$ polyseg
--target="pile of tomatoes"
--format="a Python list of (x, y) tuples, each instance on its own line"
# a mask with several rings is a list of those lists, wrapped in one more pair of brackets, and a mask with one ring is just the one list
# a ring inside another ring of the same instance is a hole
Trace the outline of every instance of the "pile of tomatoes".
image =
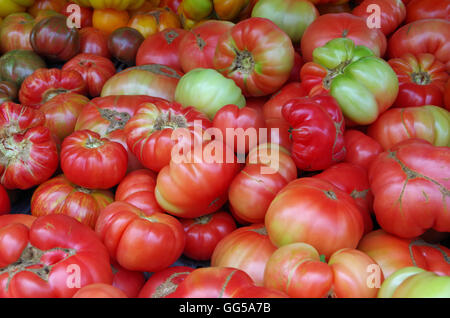
[[(0, 297), (54, 297), (301, 298), (450, 297), (450, 75), (450, 5), (448, 0), (207, 0), (1, 0), (0, 11)], [(13, 209), (28, 193), (31, 200), (28, 211)]]

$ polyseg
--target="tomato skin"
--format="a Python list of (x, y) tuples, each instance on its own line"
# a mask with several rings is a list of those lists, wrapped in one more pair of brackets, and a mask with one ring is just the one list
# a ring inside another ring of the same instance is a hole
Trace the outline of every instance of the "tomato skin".
[[(109, 262), (108, 252), (93, 230), (70, 217), (63, 215), (48, 215), (36, 219), (29, 229), (23, 225), (15, 223), (1, 229), (2, 235), (14, 233), (15, 244), (19, 244), (23, 247), (10, 245), (10, 252), (17, 251), (19, 256), (24, 248), (29, 249), (28, 253), (24, 253), (21, 257), (29, 262), (31, 267), (41, 264), (41, 275), (23, 269), (16, 272), (12, 278), (8, 278), (8, 273), (1, 273), (0, 278), (0, 294), (2, 298), (9, 298), (13, 297), (20, 298), (70, 298), (82, 287), (94, 283), (103, 283), (110, 284), (113, 278)], [(68, 284), (75, 270), (80, 274), (79, 287)], [(12, 269), (16, 266), (12, 262), (6, 265)], [(21, 228), (21, 235), (16, 231)], [(3, 252), (0, 259), (4, 257)]]
[(450, 79), (449, 77), (445, 86), (444, 99), (445, 108), (450, 111)]
[(168, 66), (176, 70), (181, 71), (181, 69), (179, 54), (180, 43), (188, 31), (178, 28), (169, 28), (149, 36), (146, 38), (139, 48), (136, 57), (136, 65), (138, 66), (148, 64), (159, 64)]
[(345, 37), (354, 41), (356, 45), (363, 45), (371, 49), (377, 57), (383, 57), (386, 50), (387, 41), (385, 35), (378, 29), (370, 29), (366, 24), (365, 19), (356, 16), (349, 13), (331, 13), (320, 16), (308, 27), (303, 35), (301, 43), (301, 48), (302, 56), (307, 63), (313, 60), (313, 52), (315, 48), (323, 46), (329, 41), (335, 38), (341, 38)]
[[(292, 43), (290, 39), (278, 26), (268, 19), (255, 17), (244, 20), (238, 23), (220, 37), (217, 46), (214, 58), (214, 68), (220, 72), (225, 76), (234, 80), (237, 85), (241, 88), (245, 96), (264, 96), (276, 92), (288, 80), (292, 68), (294, 64), (294, 51)], [(275, 54), (270, 52), (278, 52)], [(237, 70), (235, 65), (238, 65)]]
[(373, 199), (373, 195), (370, 189), (367, 170), (359, 165), (342, 162), (334, 165), (313, 177), (328, 181), (341, 190), (345, 191), (347, 193), (353, 198), (361, 213), (364, 223), (364, 234), (369, 233), (373, 228), (373, 223), (371, 218)]
[(145, 284), (138, 294), (138, 298), (171, 298), (171, 294), (176, 291), (178, 286), (187, 276), (190, 273), (195, 269), (190, 267), (184, 266), (172, 266), (157, 272), (153, 273), (151, 277), (147, 280)]
[(205, 267), (203, 268), (198, 268), (193, 271), (179, 284), (177, 290), (171, 294), (171, 297), (178, 298), (231, 298), (234, 293), (240, 288), (248, 286), (253, 284), (251, 277), (243, 271), (238, 269), (227, 267)]
[(4, 215), (0, 215), (0, 228), (2, 228), (9, 224), (18, 223), (25, 225), (29, 229), (33, 223), (37, 218), (36, 217), (29, 214), (6, 214)]
[(44, 103), (48, 101), (56, 95), (60, 93), (65, 93), (70, 92), (85, 95), (87, 87), (81, 75), (75, 71), (64, 71), (56, 68), (48, 69), (43, 68), (37, 70), (31, 75), (25, 79), (19, 91), (19, 99), (21, 103), (27, 106), (38, 108)]
[(80, 222), (94, 228), (99, 214), (101, 210), (114, 201), (114, 197), (112, 191), (102, 190), (90, 190), (78, 187), (72, 183), (63, 175), (59, 175), (41, 184), (35, 191), (31, 199), (31, 214), (37, 217), (49, 214), (64, 214), (72, 217), (76, 219)]
[(183, 0), (161, 0), (159, 6), (163, 8), (164, 7), (168, 7), (174, 11), (175, 12), (177, 12), (179, 6), (182, 1)]
[(213, 0), (214, 11), (217, 15), (220, 20), (225, 20), (232, 21), (236, 19), (241, 13), (249, 4), (250, 0)]
[(379, 6), (381, 15), (380, 18), (380, 27), (382, 32), (387, 36), (394, 32), (401, 24), (404, 21), (407, 14), (407, 10), (404, 3), (400, 0), (364, 0), (356, 7), (352, 10), (352, 14), (363, 18), (367, 20), (372, 13), (373, 13), (373, 9), (370, 10), (370, 6), (376, 5)]
[(0, 59), (0, 76), (2, 80), (11, 82), (17, 85), (19, 89), (25, 79), (33, 74), (33, 72), (41, 68), (46, 68), (46, 64), (44, 60), (38, 55), (32, 51), (26, 50), (13, 50), (2, 55)]
[(118, 288), (111, 285), (101, 283), (98, 283), (85, 286), (76, 292), (72, 298), (128, 298), (124, 292)]
[(445, 259), (444, 254), (448, 254), (450, 251), (447, 247), (436, 244), (429, 244), (418, 238), (407, 239), (398, 237), (388, 233), (381, 229), (366, 234), (359, 243), (358, 249), (364, 252), (375, 260), (380, 266), (385, 278), (387, 278), (396, 271), (402, 268), (412, 266), (417, 266), (428, 271), (432, 271), (441, 276), (448, 276), (450, 272), (450, 266)]
[(43, 126), (45, 121), (44, 114), (40, 111), (9, 102), (0, 105), (0, 130), (3, 140), (0, 148), (0, 152), (2, 156), (2, 162), (0, 166), (1, 180), (1, 184), (8, 189), (28, 189), (45, 181), (51, 177), (58, 167), (58, 154), (56, 144), (52, 137), (49, 129)]
[[(234, 148), (235, 152), (241, 155), (247, 154), (249, 150), (257, 146), (262, 139), (260, 136), (261, 129), (265, 127), (264, 120), (262, 116), (262, 113), (255, 109), (248, 107), (239, 108), (237, 105), (230, 104), (222, 107), (215, 115), (212, 122), (213, 126), (221, 131), (221, 136), (223, 140), (229, 147)], [(239, 129), (243, 129), (244, 134), (246, 131), (255, 133), (253, 140), (250, 137), (245, 139), (245, 144), (241, 145), (239, 143)], [(230, 133), (234, 133), (234, 137)]]
[(92, 19), (92, 23), (93, 27), (98, 29), (104, 32), (109, 35), (114, 31), (122, 27), (126, 27), (130, 18), (128, 11), (121, 10), (117, 10), (112, 8), (106, 8), (102, 9), (94, 9)]
[(117, 187), (115, 194), (115, 201), (123, 201), (129, 203), (142, 210), (147, 216), (157, 212), (163, 212), (156, 201), (154, 191), (156, 184), (156, 174), (150, 170), (144, 169), (138, 169), (127, 174)]
[(11, 208), (11, 204), (9, 196), (7, 192), (3, 186), (1, 184), (0, 186), (0, 215), (8, 214), (10, 212)]
[(379, 153), (383, 152), (383, 147), (376, 140), (362, 132), (358, 130), (349, 129), (344, 132), (344, 139), (346, 151), (346, 155), (343, 162), (347, 162), (359, 165), (367, 169), (369, 169), (371, 163)]
[(173, 11), (167, 7), (162, 8), (154, 8), (153, 10), (135, 14), (133, 15), (128, 23), (128, 26), (136, 29), (146, 38), (151, 35), (164, 30), (168, 28), (181, 28), (181, 24), (179, 16)]
[(61, 150), (61, 169), (69, 180), (78, 185), (90, 189), (108, 189), (118, 184), (124, 177), (126, 173), (128, 161), (128, 155), (126, 149), (119, 143), (103, 138), (97, 133), (87, 130), (79, 130), (64, 139)]
[(251, 277), (255, 285), (262, 286), (265, 266), (267, 261), (274, 251), (277, 249), (270, 240), (265, 228), (263, 224), (253, 224), (235, 230), (220, 241), (215, 248), (211, 258), (211, 266), (216, 267), (225, 267), (236, 268), (245, 272)]
[[(309, 171), (322, 170), (327, 168), (334, 164), (343, 160), (345, 156), (345, 151), (343, 134), (345, 129), (345, 124), (342, 112), (335, 99), (329, 95), (317, 95), (313, 97), (300, 98), (289, 101), (282, 107), (282, 114), (292, 128), (291, 134), (292, 138), (292, 156), (296, 164), (299, 169)], [(317, 139), (321, 141), (319, 145)]]
[(388, 60), (388, 62), (396, 74), (399, 80), (399, 92), (394, 105), (398, 107), (408, 107), (429, 105), (444, 106), (443, 96), (445, 84), (449, 77), (446, 71), (445, 65), (438, 61), (433, 54), (425, 53), (415, 54), (407, 53), (401, 57)]
[(154, 272), (159, 271), (168, 267), (172, 264), (181, 256), (185, 243), (185, 235), (182, 227), (180, 223), (176, 218), (164, 213), (155, 213), (149, 216), (145, 215), (142, 211), (132, 205), (125, 202), (116, 201), (101, 211), (95, 228), (97, 235), (101, 238), (108, 250), (112, 258), (116, 260), (121, 266), (128, 270)]
[(63, 66), (62, 70), (73, 70), (79, 73), (83, 78), (87, 86), (88, 92), (90, 97), (98, 97), (101, 93), (103, 87), (107, 80), (115, 74), (116, 70), (114, 64), (107, 58), (91, 54), (81, 53), (70, 60)]
[(122, 27), (115, 30), (109, 35), (108, 40), (108, 48), (112, 56), (119, 61), (126, 64), (130, 66), (135, 64), (136, 55), (140, 46), (144, 40), (144, 36), (140, 32), (133, 28), (129, 27)]
[(448, 168), (450, 157), (450, 151), (448, 147), (437, 147), (422, 139), (409, 139), (397, 144), (381, 154), (373, 161), (369, 170), (369, 180), (374, 197), (374, 211), (379, 225), (387, 232), (405, 238), (411, 238), (419, 236), (431, 228), (440, 232), (448, 232), (450, 224), (450, 218), (447, 212), (449, 205), (449, 200), (442, 191), (449, 187), (448, 180), (449, 173)]
[(384, 113), (372, 124), (368, 128), (368, 135), (377, 141), (386, 151), (400, 142), (413, 138), (417, 138), (425, 140), (436, 146), (450, 146), (450, 113), (443, 108), (431, 105), (427, 105), (419, 107), (393, 108)]
[(257, 299), (266, 298), (289, 298), (289, 296), (283, 292), (271, 288), (267, 288), (263, 286), (251, 285), (247, 286), (244, 286), (240, 288), (239, 288), (232, 294), (231, 298), (259, 298)]
[(128, 146), (145, 167), (157, 172), (170, 163), (173, 147), (178, 144), (177, 140), (172, 138), (178, 129), (186, 129), (194, 132), (196, 128), (203, 130), (208, 128), (212, 125), (206, 115), (190, 107), (184, 108), (179, 103), (170, 103), (166, 101), (156, 101), (153, 103), (142, 104), (135, 114), (124, 127), (124, 131), (127, 137), (127, 142)]
[(33, 17), (27, 13), (14, 13), (9, 15), (1, 22), (0, 33), (0, 49), (2, 53), (5, 53), (14, 50), (18, 49), (29, 50), (33, 50), (30, 40), (30, 35), (34, 25), (36, 23)]
[(141, 290), (145, 283), (145, 277), (142, 272), (132, 271), (127, 270), (122, 267), (115, 262), (112, 263), (111, 266), (114, 276), (113, 281), (111, 285), (117, 288), (124, 292), (127, 297), (132, 298), (136, 298)]
[(423, 20), (419, 20), (406, 24), (395, 31), (389, 39), (387, 54), (389, 59), (400, 57), (407, 53), (417, 54), (422, 53), (429, 53), (434, 55), (437, 60), (446, 65), (447, 72), (450, 71), (450, 21), (442, 19), (425, 19)]
[(207, 21), (200, 25), (196, 26), (183, 36), (179, 46), (179, 54), (181, 69), (186, 73), (196, 68), (214, 68), (213, 61), (215, 52), (220, 36), (234, 26), (233, 22), (225, 21)]
[(66, 5), (67, 0), (36, 0), (32, 6), (28, 8), (27, 12), (29, 12), (32, 16), (37, 17), (41, 12), (45, 11), (49, 11), (60, 12), (62, 8)]
[[(291, 182), (279, 192), (269, 207), (265, 217), (265, 225), (271, 241), (278, 247), (295, 242), (303, 242), (314, 245), (317, 250), (328, 258), (336, 251), (342, 248), (355, 248), (363, 235), (364, 227), (362, 216), (351, 196), (326, 181), (310, 177), (303, 177)], [(297, 231), (300, 226), (305, 231)]]
[(111, 55), (108, 48), (108, 37), (106, 33), (93, 27), (86, 27), (79, 30), (80, 42), (80, 49), (79, 53), (93, 54), (105, 57), (110, 59)]
[(431, 0), (426, 1), (422, 0), (410, 0), (406, 7), (406, 18), (405, 23), (409, 23), (414, 21), (426, 19), (448, 19), (450, 14), (450, 5), (447, 1), (437, 0)]
[(215, 248), (220, 241), (222, 239), (227, 235), (236, 229), (236, 224), (232, 216), (226, 212), (221, 211), (193, 219), (181, 219), (180, 221), (183, 226), (186, 236), (186, 244), (183, 253), (186, 256), (192, 259), (202, 261), (210, 260)]
[[(76, 55), (80, 49), (80, 40), (78, 30), (75, 28), (68, 28), (66, 21), (66, 17), (61, 15), (54, 15), (56, 16), (51, 16), (40, 21), (34, 26), (30, 35), (30, 40), (33, 50), (40, 55), (54, 61), (67, 61)], [(47, 44), (52, 43), (52, 46)]]

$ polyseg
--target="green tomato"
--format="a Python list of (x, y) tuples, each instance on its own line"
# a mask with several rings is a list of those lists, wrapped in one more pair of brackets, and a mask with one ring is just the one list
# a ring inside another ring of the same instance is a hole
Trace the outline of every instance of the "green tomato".
[(378, 293), (378, 298), (446, 298), (450, 297), (450, 276), (439, 276), (433, 272), (430, 272), (417, 267), (405, 267), (395, 272), (386, 279), (382, 284)]
[(375, 56), (373, 52), (368, 48), (364, 46), (356, 46), (352, 40), (345, 38), (338, 38), (330, 41), (322, 47), (316, 48), (313, 52), (314, 63), (318, 64), (326, 69), (328, 74), (323, 80), (323, 85), (337, 101), (341, 108), (345, 117), (355, 123), (361, 125), (367, 125), (372, 123), (377, 119), (379, 115), (393, 105), (398, 93), (398, 79), (395, 73), (388, 63), (382, 59)]
[(253, 8), (251, 16), (256, 17), (266, 18), (272, 21), (288, 35), (294, 43), (299, 43), (306, 29), (319, 15), (319, 13), (315, 6), (310, 1), (304, 0), (259, 0)]
[(236, 105), (240, 108), (244, 107), (246, 103), (245, 99), (240, 88), (236, 85), (234, 81), (225, 77), (214, 69), (197, 68), (190, 71), (183, 76), (178, 83), (175, 92), (175, 101), (186, 107), (191, 106), (204, 113), (211, 119), (213, 119), (217, 111), (224, 106), (230, 104)]

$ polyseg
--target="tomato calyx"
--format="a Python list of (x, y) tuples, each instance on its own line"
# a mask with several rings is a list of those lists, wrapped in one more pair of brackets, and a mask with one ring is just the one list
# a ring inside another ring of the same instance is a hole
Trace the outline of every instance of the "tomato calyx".
[(333, 190), (326, 190), (328, 191), (323, 191), (323, 192), (327, 197), (328, 198), (332, 200), (337, 201), (337, 196)]
[(85, 147), (89, 149), (93, 149), (98, 148), (104, 145), (104, 141), (101, 140), (96, 138), (92, 138), (89, 134), (88, 139), (84, 144), (84, 148)]
[(106, 109), (100, 109), (99, 112), (102, 118), (106, 119), (109, 123), (106, 132), (108, 134), (114, 131), (119, 129), (123, 129), (131, 117), (129, 113), (123, 112), (118, 112), (114, 110)]
[(261, 235), (267, 236), (268, 234), (268, 233), (265, 227), (262, 227), (258, 228), (248, 230), (256, 233), (257, 233)]
[(238, 71), (245, 74), (250, 74), (252, 73), (255, 66), (255, 62), (252, 53), (246, 50), (240, 51), (236, 49), (234, 49), (236, 56), (231, 66), (232, 72), (237, 71)]
[(197, 45), (201, 51), (202, 50), (203, 50), (206, 45), (206, 43), (201, 37), (199, 34), (195, 34), (194, 32), (195, 38), (196, 36), (196, 41)]
[[(8, 280), (6, 286), (7, 291), (10, 283), (14, 276), (23, 271), (31, 272), (35, 274), (45, 281), (48, 281), (49, 274), (54, 266), (60, 262), (65, 260), (70, 257), (76, 254), (76, 250), (74, 249), (57, 247), (44, 251), (29, 244), (23, 249), (21, 255), (17, 261), (1, 269), (0, 270), (0, 275), (8, 272)], [(52, 252), (62, 252), (64, 256), (60, 258), (55, 262), (48, 264), (43, 263), (42, 260), (43, 256)]]
[(22, 136), (12, 136), (2, 140), (0, 143), (0, 163), (6, 166), (12, 161), (17, 161), (27, 162), (29, 158), (31, 150), (31, 146), (32, 146), (31, 142), (27, 139), (19, 138)]
[(212, 217), (213, 216), (209, 214), (207, 215), (201, 216), (194, 219), (194, 224), (200, 224), (202, 225), (207, 224), (211, 221)]
[(75, 192), (81, 192), (85, 194), (90, 194), (94, 192), (90, 189), (88, 189), (77, 185), (73, 188), (75, 188)]
[(170, 30), (164, 34), (164, 38), (167, 43), (170, 44), (177, 38), (180, 34), (174, 30)]
[(369, 191), (369, 189), (364, 189), (366, 190), (359, 191), (355, 189), (350, 193), (350, 196), (355, 199), (364, 198), (366, 197)]
[(161, 112), (161, 114), (156, 118), (153, 126), (153, 130), (162, 130), (167, 128), (172, 129), (183, 128), (187, 128), (188, 126), (186, 118), (183, 115), (175, 114), (171, 112)]
[(49, 101), (56, 96), (60, 94), (69, 92), (71, 91), (66, 89), (60, 88), (54, 88), (56, 89), (51, 89), (46, 91), (42, 96), (42, 100), (44, 104), (45, 103)]
[(431, 82), (431, 77), (428, 73), (423, 71), (418, 71), (420, 72), (414, 72), (410, 74), (412, 82), (419, 85), (429, 85)]
[(328, 90), (331, 88), (331, 84), (334, 78), (343, 73), (345, 69), (352, 61), (353, 60), (349, 59), (340, 63), (339, 65), (334, 68), (328, 69), (327, 67), (327, 74), (324, 78), (323, 80), (323, 84), (324, 88)]
[(416, 260), (414, 256), (413, 249), (416, 246), (424, 246), (431, 247), (439, 251), (442, 255), (444, 259), (447, 264), (450, 264), (450, 257), (440, 246), (436, 244), (432, 244), (425, 241), (424, 240), (419, 238), (420, 239), (413, 240), (409, 243), (408, 247), (410, 255), (411, 260), (414, 266), (418, 267)]
[(155, 291), (151, 296), (151, 298), (162, 298), (166, 296), (175, 292), (178, 287), (178, 285), (174, 283), (173, 282), (174, 279), (179, 276), (183, 275), (187, 275), (190, 273), (188, 272), (177, 272), (179, 273), (175, 273), (170, 276), (162, 283), (156, 287)]

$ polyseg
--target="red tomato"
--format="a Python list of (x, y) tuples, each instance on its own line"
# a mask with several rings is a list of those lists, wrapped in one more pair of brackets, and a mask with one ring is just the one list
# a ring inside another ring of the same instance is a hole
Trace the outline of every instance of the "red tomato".
[(361, 240), (357, 248), (364, 252), (375, 260), (380, 266), (385, 278), (389, 277), (393, 273), (398, 270), (405, 267), (416, 266), (435, 273), (442, 276), (450, 276), (450, 265), (445, 255), (449, 255), (450, 250), (444, 246), (440, 245), (427, 243), (419, 238), (413, 238), (407, 239), (398, 237), (387, 233), (384, 230), (380, 229), (365, 235)]
[(445, 86), (444, 96), (444, 100), (445, 108), (450, 111), (450, 79), (449, 77)]
[(0, 229), (1, 244), (0, 253), (0, 287), (0, 297), (5, 298), (15, 297), (20, 298), (26, 297), (37, 298), (71, 298), (80, 288), (93, 283), (103, 283), (110, 284), (113, 277), (109, 263), (109, 256), (105, 247), (96, 235), (94, 231), (74, 219), (64, 215), (48, 215), (36, 219), (30, 228), (18, 223), (8, 225)]
[(32, 15), (36, 17), (40, 12), (45, 11), (53, 11), (58, 12), (60, 11), (62, 7), (66, 5), (66, 0), (36, 0), (33, 5), (29, 7), (27, 11)]
[(450, 164), (450, 149), (446, 147), (437, 147), (424, 140), (418, 139), (408, 139), (398, 144), (381, 154), (373, 161), (369, 170), (369, 180), (374, 197), (373, 207), (378, 223), (385, 231), (403, 238), (412, 238), (420, 235), (430, 228), (442, 232), (448, 232), (450, 228), (450, 214), (446, 212), (449, 210), (450, 198), (447, 194), (450, 183), (450, 172), (448, 168)]
[(79, 6), (78, 5), (77, 10), (79, 7), (79, 11), (75, 11), (73, 8), (74, 2), (69, 2), (61, 9), (60, 13), (61, 13), (67, 17), (71, 17), (75, 12), (79, 12), (79, 17), (77, 17), (71, 22), (78, 22), (77, 18), (78, 19), (79, 19), (80, 24), (80, 28), (91, 27), (92, 25), (93, 9), (89, 7)]
[(238, 269), (226, 267), (205, 267), (203, 268), (198, 268), (193, 271), (179, 284), (177, 290), (171, 294), (171, 297), (178, 298), (231, 298), (234, 293), (240, 288), (252, 285), (254, 284), (250, 276), (243, 271)]
[(41, 105), (57, 95), (57, 94), (70, 92), (85, 95), (87, 92), (87, 86), (81, 75), (77, 72), (73, 71), (65, 71), (54, 68), (52, 69), (38, 69), (31, 75), (25, 79), (19, 91), (19, 99), (21, 104), (35, 108), (39, 108)]
[(140, 169), (131, 172), (121, 181), (117, 187), (115, 194), (115, 201), (124, 201), (133, 205), (143, 211), (147, 216), (157, 212), (164, 212), (158, 204), (155, 197), (154, 191), (156, 184), (156, 174), (150, 170), (144, 169)]
[(72, 298), (127, 298), (126, 294), (118, 288), (108, 284), (100, 283), (96, 283), (85, 286), (76, 292)]
[(80, 130), (87, 129), (99, 133), (101, 136), (120, 143), (124, 146), (128, 153), (128, 171), (142, 168), (142, 166), (130, 149), (129, 151), (126, 141), (126, 136), (123, 129), (127, 122), (135, 113), (141, 104), (147, 102), (153, 102), (160, 99), (153, 97), (141, 95), (137, 96), (130, 96), (124, 95), (122, 96), (111, 96), (95, 98), (85, 106), (76, 123), (75, 130)]
[(111, 266), (114, 276), (113, 281), (111, 285), (117, 288), (124, 292), (127, 297), (132, 298), (136, 298), (138, 295), (141, 289), (145, 283), (145, 277), (142, 272), (134, 271), (130, 271), (123, 268), (115, 262)]
[(87, 130), (81, 130), (73, 133), (63, 140), (61, 152), (61, 168), (67, 178), (72, 182), (80, 186), (91, 189), (108, 189), (118, 184), (125, 176), (127, 170), (128, 156), (126, 149), (121, 144), (102, 137), (97, 133)]
[(0, 32), (0, 47), (2, 54), (13, 50), (19, 49), (26, 50), (33, 50), (30, 40), (30, 35), (33, 28), (36, 22), (34, 18), (27, 13), (12, 13), (5, 18), (1, 23)]
[(182, 70), (179, 55), (179, 50), (181, 41), (188, 31), (177, 28), (169, 28), (147, 37), (141, 45), (136, 56), (136, 65), (155, 64), (159, 64), (168, 66), (180, 71)]
[(239, 166), (232, 150), (222, 142), (215, 140), (196, 144), (198, 150), (201, 146), (201, 151), (189, 149), (186, 153), (178, 158), (172, 157), (170, 164), (164, 167), (158, 174), (155, 192), (157, 200), (160, 206), (169, 213), (184, 218), (193, 218), (212, 213), (218, 210), (227, 200), (227, 191), (232, 180), (238, 171)]
[(113, 192), (105, 190), (91, 190), (77, 186), (69, 181), (64, 175), (60, 175), (43, 183), (35, 190), (31, 199), (31, 214), (37, 217), (49, 214), (64, 214), (72, 217), (76, 219), (80, 222), (94, 228), (99, 214), (102, 209), (114, 201), (114, 197)]
[(446, 0), (410, 0), (406, 7), (406, 23), (408, 23), (419, 20), (428, 19), (449, 19), (450, 15), (450, 3)]
[(404, 20), (407, 14), (405, 4), (400, 0), (364, 0), (356, 7), (352, 10), (352, 14), (365, 19), (368, 23), (372, 23), (379, 22), (372, 18), (374, 14), (378, 12), (374, 10), (374, 6), (378, 6), (377, 8), (381, 15), (379, 18), (380, 28), (383, 33), (387, 36), (396, 30), (401, 24)]
[(83, 78), (87, 86), (89, 96), (94, 97), (100, 96), (103, 86), (108, 79), (116, 73), (115, 65), (108, 59), (104, 57), (93, 54), (81, 53), (70, 60), (63, 66), (62, 70), (72, 70), (78, 72)]
[(185, 266), (173, 266), (154, 273), (152, 275), (147, 281), (139, 293), (138, 298), (170, 298), (172, 293), (174, 293), (178, 287), (178, 285), (195, 269)]
[(45, 115), (40, 111), (17, 104), (7, 102), (0, 105), (0, 135), (2, 139), (0, 150), (2, 158), (0, 165), (0, 182), (6, 189), (27, 189), (37, 185), (45, 181), (51, 177), (58, 167), (58, 156), (56, 144), (52, 137), (49, 129), (43, 126), (45, 122)]
[(25, 225), (29, 229), (33, 223), (37, 218), (34, 216), (27, 214), (6, 214), (4, 215), (0, 215), (0, 228), (2, 228), (9, 224), (18, 223)]
[(0, 215), (6, 214), (10, 212), (11, 208), (11, 204), (9, 196), (7, 192), (4, 187), (0, 184)]
[(287, 82), (288, 83), (295, 82), (299, 82), (301, 81), (300, 76), (300, 71), (304, 63), (302, 56), (297, 52), (295, 52), (294, 55), (294, 66), (292, 67), (290, 76)]
[[(290, 125), (284, 118), (282, 114), (282, 107), (290, 100), (299, 97), (303, 97), (307, 96), (307, 93), (300, 82), (294, 82), (284, 85), (283, 88), (276, 93), (272, 95), (270, 99), (263, 105), (263, 114), (266, 126), (270, 131), (270, 142), (279, 144), (290, 151), (292, 145), (292, 141), (290, 137)], [(274, 130), (278, 128), (278, 132)]]
[(202, 261), (210, 260), (215, 248), (221, 239), (236, 229), (236, 224), (232, 216), (226, 212), (221, 211), (193, 219), (182, 219), (180, 220), (186, 235), (186, 244), (183, 253), (186, 256), (192, 259)]
[(163, 101), (156, 101), (152, 103), (142, 104), (133, 116), (124, 127), (124, 131), (127, 137), (127, 143), (129, 148), (145, 167), (157, 172), (170, 163), (173, 148), (177, 143), (176, 139), (172, 138), (178, 129), (185, 129), (191, 131), (197, 128), (201, 130), (206, 129), (211, 126), (211, 122), (206, 115), (192, 107), (183, 108), (180, 104)]
[(115, 30), (109, 35), (108, 40), (108, 47), (111, 54), (114, 58), (128, 66), (134, 65), (135, 63), (136, 55), (140, 46), (143, 42), (145, 38), (139, 31), (133, 28), (129, 27), (122, 27)]
[(344, 139), (345, 121), (341, 110), (335, 99), (329, 95), (317, 95), (312, 97), (307, 97), (295, 99), (288, 102), (283, 106), (282, 111), (284, 117), (291, 126), (292, 154), (294, 161), (299, 169), (309, 171), (323, 170), (344, 159), (346, 151), (344, 145)]
[(434, 55), (437, 60), (446, 65), (447, 71), (450, 72), (450, 21), (442, 19), (426, 19), (412, 22), (403, 26), (395, 31), (388, 41), (388, 58), (395, 58), (400, 57), (407, 53), (417, 54), (422, 53), (429, 53)]
[(269, 258), (277, 248), (273, 244), (270, 240), (265, 228), (263, 224), (253, 224), (253, 225), (242, 227), (229, 234), (218, 243), (211, 257), (211, 266), (216, 267), (226, 267), (235, 268), (245, 272), (250, 276), (255, 284), (259, 286), (263, 286), (264, 271)]
[(369, 169), (371, 162), (375, 159), (377, 155), (383, 152), (383, 147), (373, 138), (368, 136), (361, 131), (352, 129), (345, 131), (344, 135), (344, 139), (346, 151), (346, 155), (343, 161), (351, 163), (357, 164), (367, 169)]
[(60, 142), (74, 131), (77, 119), (85, 106), (89, 103), (89, 99), (85, 96), (74, 93), (61, 93), (51, 99), (40, 107), (40, 109), (45, 115), (45, 126), (49, 128), (51, 132), (56, 138), (58, 142)]
[(289, 298), (289, 296), (283, 292), (282, 292), (278, 290), (261, 286), (254, 285), (250, 285), (248, 286), (244, 286), (240, 288), (239, 288), (232, 294), (231, 298), (259, 298), (257, 299), (266, 298)]
[(233, 148), (238, 155), (244, 156), (251, 149), (257, 146), (261, 141), (265, 143), (267, 136), (263, 134), (265, 126), (264, 119), (261, 112), (251, 107), (246, 107), (240, 108), (234, 104), (229, 104), (222, 107), (215, 115), (213, 119), (213, 127), (218, 128), (221, 133), (216, 138), (221, 139), (231, 148)]
[(159, 271), (168, 267), (172, 264), (181, 256), (185, 243), (185, 236), (183, 228), (177, 219), (169, 215), (162, 213), (155, 213), (149, 216), (145, 215), (141, 210), (125, 202), (116, 201), (103, 209), (98, 219), (96, 226), (96, 233), (101, 238), (108, 250), (112, 258), (116, 260), (121, 266), (128, 270), (154, 272)]
[(371, 49), (377, 57), (383, 57), (385, 53), (387, 41), (385, 36), (380, 29), (375, 28), (371, 29), (367, 26), (365, 19), (356, 16), (349, 13), (338, 13), (334, 14), (326, 14), (318, 17), (304, 32), (301, 43), (301, 50), (304, 61), (309, 62), (313, 60), (313, 50), (324, 45), (331, 40), (335, 38), (348, 38), (354, 41), (355, 45), (362, 45)]
[(290, 38), (278, 26), (268, 19), (253, 17), (238, 23), (220, 37), (217, 46), (214, 58), (214, 68), (220, 72), (225, 76), (234, 80), (237, 85), (241, 88), (245, 96), (263, 96), (271, 94), (280, 89), (290, 76), (291, 70), (294, 64), (294, 49)]
[(79, 30), (80, 42), (80, 53), (94, 54), (108, 58), (112, 57), (108, 48), (108, 35), (104, 32), (93, 27), (86, 27)]
[(388, 60), (388, 62), (397, 75), (399, 82), (399, 91), (394, 106), (401, 107), (407, 107), (429, 105), (444, 106), (443, 96), (445, 84), (449, 77), (446, 71), (446, 66), (437, 60), (434, 55), (427, 53), (420, 53), (415, 55), (410, 53), (407, 53), (400, 57)]
[(383, 276), (378, 265), (371, 257), (356, 249), (346, 248), (337, 251), (331, 255), (327, 265), (314, 247), (308, 244), (299, 242), (286, 245), (276, 250), (268, 260), (264, 277), (264, 286), (282, 291), (292, 297), (301, 298), (321, 298), (325, 297), (342, 298), (376, 298), (380, 286), (383, 281)]
[(364, 223), (364, 234), (365, 234), (373, 230), (373, 222), (371, 217), (373, 200), (373, 195), (370, 189), (368, 177), (366, 169), (356, 164), (342, 162), (334, 165), (313, 177), (315, 177), (329, 182), (341, 190), (349, 194), (355, 201), (361, 213)]
[(291, 181), (297, 178), (297, 168), (288, 151), (275, 144), (263, 144), (250, 151), (247, 159), (247, 163), (243, 170), (240, 171), (233, 180), (229, 188), (228, 195), (230, 208), (234, 216), (245, 222), (254, 223), (263, 223), (265, 215), (270, 204), (278, 192)]
[(265, 224), (271, 241), (277, 246), (283, 246), (290, 243), (299, 242), (313, 244), (316, 249), (328, 259), (333, 253), (342, 248), (355, 248), (363, 235), (364, 227), (362, 216), (353, 198), (328, 182), (317, 178), (303, 177), (291, 182), (279, 192), (270, 205), (265, 217)]
[(230, 29), (234, 24), (228, 21), (212, 20), (201, 24), (191, 29), (189, 33), (186, 33), (181, 41), (179, 49), (180, 55), (180, 62), (182, 70), (186, 73), (195, 68), (213, 68), (213, 60), (219, 37)]

